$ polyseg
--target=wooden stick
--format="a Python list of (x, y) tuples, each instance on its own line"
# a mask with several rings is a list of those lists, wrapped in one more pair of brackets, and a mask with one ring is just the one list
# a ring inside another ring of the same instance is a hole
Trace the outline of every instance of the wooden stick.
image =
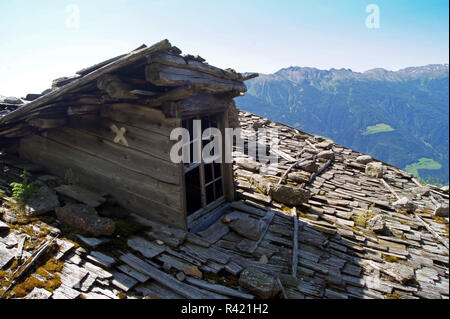
[(276, 279), (277, 283), (279, 286), (282, 292), (284, 299), (288, 299), (288, 297), (284, 288), (278, 276)]
[(293, 217), (294, 223), (293, 221), (294, 226), (293, 233), (293, 247), (292, 266), (292, 277), (293, 275), (296, 279), (297, 272), (298, 260), (298, 219), (296, 207), (294, 207), (293, 210), (294, 214)]
[(441, 193), (438, 192), (432, 189), (430, 191), (435, 194), (445, 198), (448, 199), (449, 199), (449, 195), (448, 195)]
[[(427, 224), (419, 215), (414, 212), (415, 217), (421, 222), (430, 233), (444, 245), (447, 249), (448, 250), (449, 249), (449, 245), (447, 241), (446, 241), (433, 230), (432, 227)], [(396, 192), (387, 184), (383, 178), (380, 178), (381, 181), (386, 188), (398, 199), (400, 199), (400, 198)], [(437, 207), (437, 201), (431, 196), (430, 197), (433, 202)], [(413, 181), (417, 182), (416, 184), (423, 186), (419, 183), (413, 178)]]
[(422, 223), (429, 232), (436, 238), (449, 250), (449, 243), (446, 241), (433, 230), (432, 227), (427, 224), (418, 214), (414, 213), (414, 214), (418, 220)]
[[(431, 192), (435, 194), (443, 197), (447, 199), (449, 199), (449, 195), (444, 194), (432, 189), (430, 189), (430, 193)], [(412, 181), (417, 185), (421, 187), (425, 185), (420, 184), (420, 182), (418, 182), (416, 178), (412, 178)]]
[(264, 238), (269, 228), (274, 216), (275, 216), (275, 213), (271, 211), (269, 211), (263, 218), (267, 224), (267, 225), (263, 230), (260, 236), (260, 237), (253, 247), (254, 248), (251, 248), (249, 252), (253, 254), (254, 252), (257, 248)]
[[(76, 72), (76, 74), (83, 76), (94, 71), (99, 68), (109, 64), (127, 55), (128, 54), (123, 54), (118, 56), (107, 60), (96, 64), (92, 66), (88, 67)], [(136, 51), (143, 49), (147, 47), (145, 44), (144, 44), (133, 50), (133, 52)]]
[[(306, 158), (308, 159), (299, 160), (291, 165), (285, 172), (281, 177), (278, 183), (277, 182), (277, 186), (281, 184), (282, 183), (284, 179), (294, 167), (300, 164), (305, 161), (310, 159), (311, 158)], [(302, 153), (303, 155), (303, 150), (299, 153), (298, 157), (301, 157)]]
[(422, 187), (424, 185), (420, 184), (420, 182), (418, 182), (416, 178), (413, 177), (411, 180), (418, 186)]
[(51, 245), (56, 239), (59, 235), (56, 235), (50, 242), (46, 243), (42, 246), (36, 250), (34, 254), (30, 256), (28, 260), (32, 259), (31, 260), (23, 269), (11, 283), (2, 294), (0, 297), (1, 300), (5, 295), (17, 282), (27, 271), (31, 269), (39, 258)]
[(436, 207), (439, 207), (440, 203), (431, 195), (429, 196), (431, 200)]
[(385, 178), (380, 178), (380, 180), (385, 187), (398, 199), (396, 200), (400, 199), (400, 197), (390, 186), (384, 179)]
[(280, 150), (278, 150), (271, 148), (270, 151), (276, 155), (280, 156), (286, 160), (287, 161), (293, 163), (291, 162), (296, 162), (296, 159), (295, 159), (289, 155), (285, 153)]
[(318, 150), (311, 142), (308, 142), (310, 141), (306, 139), (305, 141), (306, 141), (308, 145), (310, 145), (315, 151), (319, 151)]
[[(309, 182), (308, 182), (309, 184), (313, 182), (316, 177), (318, 176), (330, 166), (333, 161), (333, 159), (330, 159), (326, 164), (322, 166), (319, 170), (312, 175)], [(314, 157), (315, 159), (315, 156)]]
[(259, 75), (258, 73), (254, 73), (243, 77), (243, 80), (246, 81), (260, 76)]

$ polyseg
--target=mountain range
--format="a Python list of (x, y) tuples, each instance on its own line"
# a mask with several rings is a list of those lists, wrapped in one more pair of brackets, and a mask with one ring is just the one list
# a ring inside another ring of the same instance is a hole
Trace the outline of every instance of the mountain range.
[(425, 180), (448, 185), (449, 174), (449, 64), (433, 64), (425, 66), (404, 68), (398, 71), (390, 71), (380, 68), (374, 69), (364, 72), (355, 72), (349, 69), (337, 69), (323, 70), (307, 67), (290, 67), (282, 69), (273, 74), (263, 74), (246, 82), (248, 89), (246, 95), (237, 99), (237, 106), (242, 109), (276, 121), (284, 123), (303, 131), (328, 138), (342, 145), (370, 155), (378, 159), (404, 169)]

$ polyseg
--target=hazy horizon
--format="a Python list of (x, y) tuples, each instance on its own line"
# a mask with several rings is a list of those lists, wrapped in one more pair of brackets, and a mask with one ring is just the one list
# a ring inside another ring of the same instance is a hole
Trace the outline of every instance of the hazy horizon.
[(449, 62), (444, 62), (446, 63), (430, 63), (422, 65), (414, 65), (400, 68), (396, 69), (389, 69), (381, 67), (376, 67), (369, 69), (360, 71), (347, 67), (339, 67), (341, 68), (331, 67), (326, 69), (318, 68), (314, 66), (303, 65), (292, 65), (283, 67), (273, 72), (269, 73), (265, 73), (254, 71), (246, 71), (241, 73), (258, 73), (264, 75), (273, 74), (279, 72), (280, 70), (294, 67), (305, 68), (312, 68), (316, 69), (320, 71), (329, 71), (333, 69), (337, 70), (344, 69), (349, 70), (355, 73), (363, 73), (376, 69), (382, 69), (389, 72), (396, 72), (409, 68), (417, 68), (424, 67), (432, 65), (441, 65), (449, 67)]

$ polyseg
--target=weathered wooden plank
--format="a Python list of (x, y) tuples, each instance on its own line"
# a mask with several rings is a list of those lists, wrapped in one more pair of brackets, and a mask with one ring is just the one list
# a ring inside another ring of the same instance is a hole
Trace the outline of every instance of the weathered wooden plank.
[(9, 230), (10, 228), (10, 226), (5, 223), (4, 222), (0, 220), (0, 231)]
[(241, 201), (231, 202), (231, 208), (232, 208), (251, 214), (261, 217), (265, 216), (266, 214), (266, 210), (264, 209), (260, 209), (250, 206), (245, 203)]
[(132, 90), (132, 86), (122, 81), (118, 75), (105, 74), (97, 79), (97, 87), (101, 90), (105, 91), (110, 97), (117, 99), (138, 99), (138, 97), (130, 92)]
[(112, 273), (106, 270), (102, 269), (102, 268), (91, 263), (86, 261), (83, 266), (85, 270), (101, 279), (109, 279), (113, 277)]
[(185, 85), (189, 82), (200, 89), (206, 91), (213, 93), (240, 92), (246, 92), (247, 88), (243, 82), (229, 80), (227, 79), (222, 79), (212, 75), (191, 70), (178, 68), (157, 63), (152, 63), (146, 67), (146, 80), (153, 84), (160, 86), (180, 86)]
[(30, 293), (23, 298), (24, 299), (49, 299), (53, 294), (53, 293), (45, 289), (35, 287)]
[(76, 185), (61, 185), (57, 187), (56, 186), (55, 191), (68, 197), (74, 199), (92, 207), (97, 207), (104, 203), (106, 200), (104, 197), (97, 193), (91, 191), (80, 186)]
[(414, 213), (415, 216), (417, 220), (421, 222), (422, 226), (423, 224), (427, 230), (438, 240), (447, 248), (447, 252), (449, 249), (449, 243), (438, 234), (432, 227), (421, 218), (418, 214)]
[(249, 294), (243, 293), (239, 291), (220, 285), (216, 284), (212, 284), (205, 281), (196, 279), (191, 277), (187, 277), (186, 280), (187, 282), (196, 286), (200, 288), (215, 292), (224, 295), (238, 298), (249, 299), (254, 299), (254, 296)]
[(150, 55), (147, 59), (148, 63), (158, 63), (179, 68), (192, 70), (212, 75), (216, 77), (232, 80), (243, 80), (242, 75), (228, 71), (191, 59), (184, 58), (178, 55), (168, 53), (164, 52), (158, 52)]
[(82, 268), (72, 264), (65, 264), (62, 270), (60, 275), (61, 283), (71, 288), (81, 288), (81, 282), (82, 282), (84, 278), (88, 276), (88, 271)]
[(167, 118), (162, 111), (145, 106), (123, 103), (125, 104), (106, 104), (102, 105), (101, 111), (100, 115), (105, 118), (146, 130), (166, 136), (170, 136), (170, 134), (173, 129), (181, 126), (180, 120), (175, 118)]
[[(55, 257), (55, 259), (59, 259), (58, 260), (65, 256), (68, 252), (72, 250), (75, 246), (72, 242), (66, 240), (56, 239), (56, 242), (58, 246), (59, 247), (58, 252)], [(24, 245), (25, 236), (21, 242), (22, 249), (23, 249), (23, 243)]]
[[(229, 162), (228, 155), (232, 154), (226, 154), (226, 152), (222, 152), (222, 165), (221, 165), (223, 180), (223, 193), (226, 200), (230, 202), (234, 200), (235, 193), (234, 192), (235, 187), (234, 182), (233, 168), (233, 164)], [(227, 139), (225, 133), (226, 129), (230, 127), (229, 122), (229, 113), (230, 107), (228, 107), (222, 114), (218, 115), (218, 127), (222, 134), (222, 145), (226, 150), (226, 143)]]
[[(152, 98), (148, 98), (145, 103), (153, 107), (162, 106), (165, 102), (172, 101), (177, 101), (189, 98), (189, 97), (193, 96), (197, 93), (195, 87), (194, 89), (189, 82), (187, 85), (180, 87), (175, 88), (167, 92), (161, 94)], [(163, 110), (166, 116), (169, 116), (167, 112)]]
[(41, 129), (50, 129), (60, 127), (66, 124), (67, 120), (65, 119), (50, 119), (38, 118), (34, 118), (27, 122), (31, 125), (36, 128)]
[(124, 136), (128, 142), (128, 147), (142, 152), (166, 161), (170, 161), (170, 151), (172, 147), (176, 142), (170, 140), (169, 136), (153, 132), (133, 126), (122, 123), (104, 118), (102, 118), (94, 122), (90, 122), (73, 117), (69, 119), (69, 126), (74, 129), (82, 131), (83, 133), (90, 134), (99, 138), (113, 143), (117, 135), (112, 129), (113, 125), (120, 129), (124, 128), (125, 132)]
[(201, 93), (194, 96), (175, 102), (171, 103), (170, 108), (176, 108), (178, 117), (186, 118), (198, 115), (203, 115), (201, 116), (212, 114), (224, 112), (232, 105), (233, 101), (231, 96), (229, 97), (219, 96), (205, 93)]
[(71, 116), (72, 117), (78, 115), (83, 115), (92, 114), (94, 115), (98, 113), (100, 109), (99, 105), (91, 105), (85, 104), (87, 105), (77, 105), (69, 106), (67, 109), (67, 115)]
[(232, 274), (236, 276), (240, 274), (240, 273), (243, 269), (242, 267), (233, 261), (230, 261), (229, 263), (225, 265), (225, 270)]
[(90, 247), (94, 248), (109, 241), (110, 240), (106, 238), (102, 238), (86, 237), (79, 234), (76, 234), (76, 235), (82, 242)]
[(79, 297), (81, 293), (80, 292), (76, 290), (71, 288), (64, 285), (62, 285), (55, 290), (54, 291), (52, 297), (52, 299), (75, 299)]
[(275, 215), (276, 214), (272, 211), (268, 211), (264, 217), (261, 220), (264, 224), (263, 228), (262, 228), (260, 237), (257, 241), (253, 241), (248, 239), (244, 239), (240, 242), (237, 244), (237, 248), (242, 251), (245, 252), (249, 252), (247, 253), (253, 254), (257, 248), (264, 238)]
[(187, 243), (181, 247), (180, 246), (180, 250), (184, 251), (184, 252), (192, 254), (193, 256), (197, 256), (200, 260), (211, 260), (219, 263), (224, 265), (228, 263), (230, 260), (230, 256), (214, 248), (210, 247), (211, 248), (206, 248), (190, 244), (191, 243)]
[(190, 232), (195, 233), (205, 230), (224, 215), (224, 214), (228, 209), (228, 203), (224, 203), (224, 199), (219, 199), (213, 202), (206, 206), (203, 210), (199, 212), (201, 217), (197, 216), (197, 212), (191, 215), (187, 218), (188, 223)]
[(80, 289), (82, 292), (86, 292), (90, 290), (96, 281), (98, 277), (95, 273), (91, 273), (91, 271), (88, 276), (84, 279), (81, 285)]
[(124, 274), (124, 273), (116, 271), (112, 271), (113, 276), (114, 276), (112, 281), (111, 283), (115, 286), (123, 290), (123, 291), (127, 292), (135, 286), (138, 282), (138, 280)]
[(7, 265), (15, 256), (10, 250), (6, 249), (2, 243), (0, 243), (0, 269), (1, 269)]
[(159, 240), (166, 244), (167, 245), (173, 248), (177, 248), (180, 244), (182, 244), (184, 240), (183, 238), (179, 238), (175, 236), (172, 236), (172, 234), (168, 234), (164, 231), (160, 232), (152, 231), (150, 231), (145, 233), (147, 237), (153, 240)]
[(155, 281), (151, 281), (151, 282), (135, 287), (135, 291), (151, 299), (184, 299), (184, 297), (163, 285), (162, 285)]
[(127, 169), (150, 177), (162, 182), (173, 184), (179, 184), (177, 164), (159, 159), (121, 145), (104, 140), (100, 140), (93, 136), (66, 127), (66, 128), (44, 132), (42, 136), (46, 137), (52, 140), (70, 147), (77, 150), (108, 161)]
[[(116, 57), (108, 59), (99, 63), (96, 63), (96, 64), (89, 67), (84, 68), (76, 72), (77, 75), (79, 75), (83, 76), (92, 72), (111, 63), (117, 61), (127, 55), (125, 54), (123, 54)], [(141, 45), (141, 46), (134, 50), (135, 51), (146, 48), (146, 45)]]
[(139, 252), (144, 256), (148, 258), (152, 258), (159, 255), (160, 254), (165, 251), (165, 248), (149, 241), (148, 241), (141, 237), (135, 236), (133, 236), (128, 239), (127, 244), (130, 248), (135, 250)]
[(175, 257), (164, 253), (157, 257), (157, 260), (168, 265), (172, 268), (174, 268), (179, 271), (183, 271), (185, 267), (189, 267), (193, 266), (189, 263), (176, 257)]
[(87, 254), (87, 259), (92, 262), (100, 265), (105, 268), (109, 268), (115, 264), (116, 260), (112, 257), (105, 254), (99, 251), (92, 251), (88, 256)]
[(298, 258), (298, 218), (296, 209), (294, 206), (293, 222), (294, 226), (293, 235), (293, 247), (292, 266), (292, 270), (291, 272), (292, 276), (296, 277), (297, 276)]
[(169, 288), (179, 294), (187, 298), (196, 299), (203, 299), (211, 296), (195, 288), (188, 285), (184, 284), (173, 277), (155, 268), (149, 264), (142, 260), (132, 254), (128, 254), (121, 255), (120, 259), (125, 263), (134, 268), (138, 271), (147, 275), (156, 281), (165, 286)]
[(229, 227), (225, 224), (219, 219), (219, 220), (205, 230), (197, 233), (202, 237), (202, 238), (211, 244), (215, 243), (225, 235), (229, 232)]
[(184, 253), (179, 253), (168, 247), (166, 247), (166, 252), (172, 256), (177, 257), (177, 258), (187, 262), (187, 263), (192, 264), (199, 267), (200, 266), (202, 265), (202, 261), (201, 261), (196, 258)]
[(149, 280), (150, 278), (150, 277), (144, 274), (125, 264), (123, 264), (117, 267), (117, 268), (125, 274), (136, 279), (140, 282), (143, 283)]

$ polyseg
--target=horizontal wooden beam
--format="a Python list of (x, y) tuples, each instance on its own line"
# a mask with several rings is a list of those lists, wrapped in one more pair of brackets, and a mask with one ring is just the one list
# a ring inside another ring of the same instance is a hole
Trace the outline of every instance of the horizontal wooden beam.
[(224, 112), (231, 106), (233, 100), (231, 97), (223, 96), (219, 96), (205, 93), (201, 93), (186, 99), (176, 102), (168, 103), (163, 106), (163, 111), (165, 114), (169, 114), (172, 112), (176, 112), (176, 116), (180, 118), (188, 118), (193, 116), (202, 115), (207, 115)]
[(191, 70), (212, 75), (216, 77), (236, 81), (242, 81), (243, 79), (242, 75), (237, 73), (221, 69), (199, 61), (178, 55), (172, 54), (165, 52), (157, 52), (147, 57), (148, 64), (157, 63), (163, 64), (169, 66), (173, 66), (179, 68)]
[(175, 128), (180, 126), (181, 124), (179, 119), (171, 118), (167, 118), (164, 113), (160, 110), (148, 107), (149, 106), (127, 103), (118, 103), (114, 104), (108, 104), (102, 105), (101, 111), (100, 113), (101, 117), (105, 118), (129, 125), (147, 130), (156, 133), (167, 136), (170, 136), (171, 131)]
[(109, 74), (105, 74), (97, 79), (97, 87), (101, 90), (105, 91), (111, 98), (120, 99), (138, 99), (138, 97), (131, 93), (132, 87), (126, 83), (121, 80), (119, 76)]
[(33, 118), (35, 119), (31, 119), (28, 123), (32, 126), (41, 130), (48, 129), (50, 129), (60, 127), (67, 123), (67, 120), (63, 118), (55, 119), (51, 119)]
[(146, 100), (146, 104), (147, 104), (153, 107), (160, 106), (164, 104), (165, 102), (170, 101), (177, 101), (185, 99), (195, 95), (197, 92), (196, 88), (194, 87), (189, 83), (186, 85), (172, 89), (165, 93), (159, 95), (153, 98), (150, 98)]
[(209, 74), (187, 69), (179, 68), (158, 63), (152, 63), (146, 67), (146, 79), (151, 83), (158, 86), (183, 86), (189, 83), (197, 87), (201, 91), (212, 93), (247, 92), (247, 88), (243, 82), (220, 78)]

